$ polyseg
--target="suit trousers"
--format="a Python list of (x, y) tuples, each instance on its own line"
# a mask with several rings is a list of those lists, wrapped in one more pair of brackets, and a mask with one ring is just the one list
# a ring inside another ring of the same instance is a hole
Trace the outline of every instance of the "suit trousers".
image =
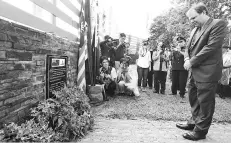
[[(148, 75), (148, 85), (151, 89), (153, 85), (153, 61), (151, 61), (151, 70), (149, 70)], [(153, 52), (154, 51), (150, 51), (151, 55), (152, 58)]]
[(151, 89), (153, 85), (153, 71), (150, 71), (149, 69), (148, 76), (148, 85)]
[(192, 117), (188, 120), (188, 124), (195, 124), (194, 131), (197, 132), (202, 135), (206, 135), (207, 134), (212, 121), (213, 113), (214, 115), (215, 105), (215, 98), (216, 90), (218, 82), (198, 82), (194, 80), (192, 76), (189, 79), (188, 91), (189, 101), (191, 108)]
[(180, 90), (180, 93), (178, 93), (182, 96), (186, 95), (185, 94), (185, 89), (187, 82), (188, 75), (188, 71), (186, 70), (172, 70), (172, 84), (171, 89), (173, 94), (177, 94), (177, 90)]
[(154, 71), (154, 88), (156, 92), (160, 92), (158, 91), (164, 92), (166, 87), (166, 81), (167, 71)]

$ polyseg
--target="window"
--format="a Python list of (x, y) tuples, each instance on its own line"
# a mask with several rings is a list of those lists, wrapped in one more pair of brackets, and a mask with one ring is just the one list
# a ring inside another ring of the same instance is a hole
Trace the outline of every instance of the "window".
[(28, 13), (33, 14), (34, 14), (34, 3), (29, 0), (3, 0), (3, 1), (12, 5)]
[(78, 15), (77, 15), (74, 13), (68, 8), (59, 0), (57, 0), (57, 7), (62, 11), (71, 17), (74, 21), (79, 22), (79, 19)]
[(58, 27), (70, 33), (72, 33), (72, 34), (77, 36), (78, 37), (79, 37), (79, 33), (80, 34), (78, 29), (75, 28), (62, 20), (60, 18), (56, 17), (56, 23), (57, 27)]
[[(52, 14), (44, 9), (38, 6), (29, 0), (3, 0), (3, 1), (8, 3), (28, 13), (34, 15), (39, 18), (40, 18), (45, 21), (49, 23), (52, 23)], [(50, 1), (54, 1), (52, 0), (47, 0)]]
[[(69, 0), (80, 12), (81, 8), (81, 3), (78, 3), (77, 0)], [(84, 1), (85, 0), (83, 0), (83, 1)]]
[(47, 22), (52, 24), (53, 15), (49, 12), (42, 8), (36, 5), (34, 5), (34, 15), (37, 17), (42, 19)]

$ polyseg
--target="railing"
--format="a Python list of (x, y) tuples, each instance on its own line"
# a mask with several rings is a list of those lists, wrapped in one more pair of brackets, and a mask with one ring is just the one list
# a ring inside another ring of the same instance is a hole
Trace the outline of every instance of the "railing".
[(53, 33), (61, 37), (66, 38), (72, 41), (79, 41), (79, 18), (81, 6), (81, 0), (0, 0), (0, 16), (20, 23), (40, 30), (45, 32), (52, 33)]

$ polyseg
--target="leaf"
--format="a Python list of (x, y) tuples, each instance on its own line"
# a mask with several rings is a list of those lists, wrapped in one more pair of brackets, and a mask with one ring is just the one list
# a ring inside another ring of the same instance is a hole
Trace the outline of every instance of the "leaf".
[(53, 121), (53, 126), (58, 118), (58, 116), (54, 116)]
[(60, 127), (62, 125), (63, 121), (60, 117), (58, 120), (58, 127)]

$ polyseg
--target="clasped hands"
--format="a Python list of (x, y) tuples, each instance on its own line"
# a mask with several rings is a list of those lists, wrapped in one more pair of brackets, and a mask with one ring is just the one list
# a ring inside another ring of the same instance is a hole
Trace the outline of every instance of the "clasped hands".
[(189, 70), (192, 66), (189, 60), (190, 59), (187, 59), (184, 64), (184, 68), (187, 70)]
[(107, 78), (111, 78), (111, 76), (109, 74), (101, 73), (100, 76), (103, 77)]

